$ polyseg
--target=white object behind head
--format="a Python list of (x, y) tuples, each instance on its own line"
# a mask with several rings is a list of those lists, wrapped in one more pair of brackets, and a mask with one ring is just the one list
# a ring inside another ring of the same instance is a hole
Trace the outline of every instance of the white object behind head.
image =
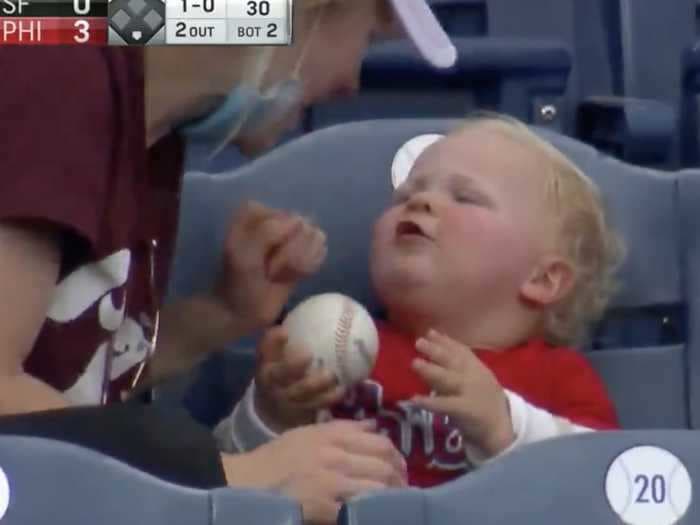
[(392, 184), (395, 189), (399, 187), (406, 179), (409, 175), (414, 163), (423, 151), (431, 145), (444, 137), (444, 135), (438, 134), (423, 134), (415, 137), (409, 140), (401, 146), (395, 155), (392, 163), (391, 172)]

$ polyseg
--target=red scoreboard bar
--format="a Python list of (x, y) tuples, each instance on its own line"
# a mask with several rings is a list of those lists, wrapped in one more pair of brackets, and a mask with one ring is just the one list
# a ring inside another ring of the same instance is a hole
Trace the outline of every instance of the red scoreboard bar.
[(0, 45), (107, 45), (108, 9), (107, 0), (0, 0)]

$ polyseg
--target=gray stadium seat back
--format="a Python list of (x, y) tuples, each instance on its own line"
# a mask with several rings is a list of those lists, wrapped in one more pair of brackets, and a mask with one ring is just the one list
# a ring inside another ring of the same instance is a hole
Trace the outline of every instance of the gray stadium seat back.
[(580, 101), (592, 95), (609, 95), (612, 91), (612, 73), (606, 34), (601, 10), (596, 0), (533, 0), (533, 2), (513, 2), (509, 0), (484, 0), (488, 5), (488, 23), (489, 35), (497, 37), (546, 38), (561, 42), (572, 50), (572, 67), (562, 109), (562, 117), (568, 134), (574, 133), (576, 113), (576, 109)]
[[(569, 82), (568, 95), (574, 97), (577, 93), (577, 87), (580, 81), (579, 74), (581, 55), (576, 48), (575, 17), (574, 7), (575, 0), (535, 0), (527, 3), (504, 0), (485, 0), (487, 5), (488, 21), (488, 34), (497, 37), (545, 38), (558, 40), (572, 49), (574, 62)], [(593, 31), (594, 27), (589, 27), (589, 31)]]
[[(677, 166), (678, 151), (677, 116), (680, 101), (681, 51), (689, 44), (692, 35), (694, 0), (659, 2), (652, 0), (536, 0), (530, 2), (514, 2), (507, 0), (485, 0), (488, 4), (489, 35), (493, 37), (508, 36), (557, 39), (573, 48), (573, 66), (563, 106), (564, 129), (569, 133), (633, 163), (657, 167)], [(656, 34), (663, 34), (664, 38), (649, 38)]]
[[(666, 2), (651, 0), (534, 0), (530, 2), (512, 2), (508, 0), (485, 0), (488, 5), (489, 34), (493, 36), (517, 36), (559, 39), (575, 48), (574, 83), (582, 83), (581, 97), (610, 94), (609, 89), (615, 82), (611, 75), (622, 75), (619, 95), (637, 98), (647, 98), (672, 102), (677, 102), (680, 95), (681, 67), (681, 53), (693, 41), (695, 24), (696, 0), (677, 0)], [(650, 35), (663, 35), (663, 38), (650, 38)]]
[[(684, 266), (687, 270), (685, 274), (684, 283), (688, 299), (688, 322), (690, 326), (688, 332), (688, 346), (693, 349), (698, 347), (698, 338), (700, 303), (700, 258), (700, 214), (699, 210), (700, 196), (700, 173), (696, 170), (687, 170), (681, 174), (679, 182), (679, 194), (683, 225), (682, 230), (684, 250)], [(700, 375), (700, 356), (697, 351), (688, 352), (687, 371), (688, 375), (691, 379), (689, 387), (690, 411), (691, 428), (700, 428), (700, 384), (697, 379)]]
[(448, 34), (458, 36), (482, 36), (486, 34), (488, 29), (487, 6), (487, 0), (428, 0), (432, 10), (438, 18), (442, 26)]
[(371, 47), (363, 63), (361, 89), (357, 96), (350, 99), (319, 104), (310, 109), (309, 128), (315, 129), (343, 122), (383, 118), (460, 118), (477, 108), (488, 108), (515, 116), (526, 122), (537, 123), (558, 129), (560, 118), (548, 120), (541, 117), (541, 108), (545, 106), (559, 106), (560, 99), (566, 91), (571, 65), (571, 53), (567, 46), (558, 41), (530, 38), (454, 37), (453, 42), (459, 55), (455, 66), (448, 70), (434, 70), (416, 52), (414, 46), (406, 39), (381, 42)]
[[(601, 0), (619, 21), (620, 38), (616, 44), (618, 57), (613, 57), (613, 63), (617, 62), (622, 83), (622, 95), (629, 98), (644, 99), (666, 103), (672, 111), (673, 126), (670, 132), (670, 166), (677, 166), (682, 152), (683, 114), (680, 114), (683, 94), (683, 51), (692, 45), (695, 38), (695, 0), (675, 0), (668, 2), (660, 2), (653, 0)], [(664, 114), (653, 111), (660, 119)], [(682, 121), (679, 126), (679, 113)]]
[(253, 525), (288, 525), (301, 524), (301, 514), (298, 505), (284, 498), (270, 494), (224, 488), (211, 491), (192, 489), (165, 482), (113, 459), (75, 445), (44, 439), (19, 436), (0, 436), (0, 467), (9, 482), (10, 494), (8, 511), (0, 521), (4, 525), (79, 525), (90, 524), (113, 525), (135, 524), (154, 525), (227, 525), (241, 522), (241, 516), (245, 516), (245, 523)]
[[(659, 2), (655, 0), (615, 0), (620, 9), (621, 35), (626, 96), (661, 100), (677, 104), (681, 95), (681, 68), (683, 51), (693, 43), (695, 35), (695, 0), (675, 0), (668, 2)], [(656, 39), (649, 35), (660, 35)]]
[[(218, 268), (225, 226), (233, 209), (246, 199), (258, 199), (272, 206), (294, 209), (313, 217), (328, 234), (329, 258), (317, 276), (301, 285), (292, 298), (291, 305), (310, 294), (331, 291), (345, 292), (368, 306), (373, 313), (382, 313), (369, 284), (368, 253), (371, 225), (389, 201), (391, 192), (389, 172), (394, 153), (407, 139), (425, 133), (446, 131), (460, 122), (448, 120), (376, 120), (326, 128), (288, 144), (228, 175), (186, 177), (183, 199), (179, 243), (172, 281), (175, 296), (208, 288)], [(685, 300), (681, 267), (681, 245), (677, 198), (677, 181), (673, 174), (630, 166), (602, 155), (577, 141), (546, 131), (539, 131), (554, 142), (600, 185), (611, 213), (612, 222), (627, 240), (629, 255), (620, 273), (622, 287), (610, 311), (621, 312), (612, 327), (598, 336), (603, 343), (587, 354), (606, 380), (620, 412), (623, 424), (628, 427), (686, 427), (688, 420), (688, 388), (685, 365), (688, 355), (683, 332), (676, 339), (660, 337), (667, 324), (680, 323)], [(681, 312), (678, 318), (666, 314), (668, 309)]]
[[(558, 439), (527, 446), (485, 466), (477, 471), (444, 485), (426, 490), (389, 491), (360, 497), (348, 503), (341, 513), (340, 525), (376, 525), (390, 523), (406, 525), (462, 525), (468, 523), (496, 525), (538, 525), (552, 523), (571, 525), (616, 525), (622, 522), (609, 505), (605, 490), (605, 479), (609, 467), (618, 455), (630, 448), (641, 445), (657, 446), (669, 451), (682, 461), (693, 481), (700, 477), (700, 457), (697, 453), (698, 432), (686, 430), (606, 432)], [(700, 510), (693, 500), (685, 517), (678, 525), (697, 523), (700, 518)], [(635, 495), (641, 487), (638, 482), (632, 490)], [(693, 496), (697, 496), (697, 487), (693, 485)]]

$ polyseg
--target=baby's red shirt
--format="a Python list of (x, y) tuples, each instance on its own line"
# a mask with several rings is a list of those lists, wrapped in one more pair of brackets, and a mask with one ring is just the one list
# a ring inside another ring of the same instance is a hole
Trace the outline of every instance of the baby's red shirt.
[[(413, 339), (386, 323), (378, 323), (379, 335), (379, 350), (376, 363), (369, 380), (358, 385), (343, 402), (333, 410), (334, 417), (355, 418), (376, 418), (381, 431), (387, 434), (407, 459), (410, 485), (425, 487), (437, 485), (463, 474), (468, 468), (461, 435), (448, 418), (422, 410), (408, 402), (415, 394), (429, 394), (428, 387), (411, 367), (411, 361), (419, 356)], [(494, 374), (503, 388), (519, 395), (532, 405), (579, 425), (598, 430), (619, 428), (616, 412), (601, 379), (583, 355), (571, 348), (551, 346), (540, 340), (532, 340), (520, 346), (501, 351), (475, 350), (475, 354)]]

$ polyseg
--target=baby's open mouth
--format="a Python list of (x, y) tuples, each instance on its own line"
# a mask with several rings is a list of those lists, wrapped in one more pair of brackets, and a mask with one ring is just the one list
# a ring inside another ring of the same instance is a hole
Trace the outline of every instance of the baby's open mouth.
[(417, 236), (426, 238), (430, 238), (425, 232), (421, 226), (415, 222), (408, 220), (404, 220), (399, 222), (396, 229), (396, 233), (397, 237), (412, 236)]

